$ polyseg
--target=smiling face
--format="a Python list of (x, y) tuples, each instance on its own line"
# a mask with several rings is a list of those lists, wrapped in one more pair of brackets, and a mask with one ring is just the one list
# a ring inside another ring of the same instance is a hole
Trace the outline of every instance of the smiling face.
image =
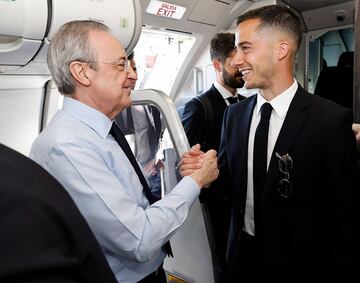
[(264, 89), (271, 88), (273, 83), (272, 78), (277, 72), (275, 43), (276, 37), (271, 34), (269, 29), (257, 29), (260, 23), (260, 19), (249, 19), (239, 24), (236, 30), (235, 37), (235, 44), (237, 51), (231, 62), (232, 66), (236, 67), (242, 73), (246, 88), (250, 89), (255, 88)]
[[(130, 59), (129, 62), (130, 66), (137, 76), (137, 71), (136, 62), (134, 58)], [(129, 78), (131, 83), (130, 88), (132, 90), (134, 89), (136, 84), (137, 78), (136, 76), (136, 78), (132, 77)]]
[(89, 70), (91, 83), (87, 93), (95, 107), (96, 108), (112, 119), (123, 109), (131, 105), (130, 90), (137, 78), (136, 74), (131, 67), (128, 66), (127, 61), (127, 56), (122, 46), (117, 39), (107, 32), (97, 31), (89, 32), (89, 41), (97, 56), (96, 70), (91, 69)]

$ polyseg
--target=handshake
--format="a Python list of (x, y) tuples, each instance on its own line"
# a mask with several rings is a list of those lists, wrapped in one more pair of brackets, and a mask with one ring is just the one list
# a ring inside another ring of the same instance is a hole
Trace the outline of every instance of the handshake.
[(214, 150), (210, 150), (205, 153), (200, 150), (200, 145), (196, 144), (187, 152), (183, 155), (179, 164), (179, 171), (182, 177), (189, 176), (195, 180), (201, 188), (207, 187), (209, 184), (218, 178), (219, 172), (217, 161), (217, 152)]

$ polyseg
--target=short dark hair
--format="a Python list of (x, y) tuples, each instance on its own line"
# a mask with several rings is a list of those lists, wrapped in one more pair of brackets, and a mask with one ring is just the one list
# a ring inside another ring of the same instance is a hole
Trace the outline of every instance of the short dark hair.
[(217, 33), (211, 41), (210, 46), (210, 56), (211, 60), (218, 59), (219, 59), (221, 63), (224, 63), (227, 57), (229, 57), (230, 53), (235, 50), (234, 45), (235, 47), (235, 35), (232, 33)]
[(301, 44), (302, 32), (301, 21), (297, 15), (289, 8), (284, 6), (278, 5), (268, 5), (247, 12), (237, 18), (237, 25), (247, 20), (254, 19), (259, 19), (260, 21), (259, 29), (267, 27), (275, 27), (284, 30), (292, 36), (297, 44), (297, 50)]

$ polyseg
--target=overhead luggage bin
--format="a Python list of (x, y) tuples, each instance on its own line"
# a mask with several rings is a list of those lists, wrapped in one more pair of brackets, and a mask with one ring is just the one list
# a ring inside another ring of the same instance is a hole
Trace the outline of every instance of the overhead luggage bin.
[(52, 38), (61, 25), (69, 21), (76, 20), (95, 20), (103, 23), (109, 26), (114, 35), (118, 38), (128, 53), (132, 51), (136, 44), (140, 36), (142, 26), (141, 17), (141, 10), (139, 0), (96, 0), (92, 1), (86, 0), (15, 0), (8, 0), (4, 1), (0, 1), (0, 73), (13, 74), (23, 74), (50, 75), (46, 65), (47, 55), (47, 50)]
[(17, 66), (21, 66), (25, 65), (33, 58), (40, 48), (45, 35), (48, 17), (48, 9), (47, 0), (36, 0), (36, 4), (34, 6), (34, 1), (28, 0), (18, 0), (16, 1), (0, 1), (0, 65)]
[(103, 23), (110, 27), (113, 33), (120, 41), (126, 50), (131, 51), (137, 42), (141, 32), (141, 14), (140, 5), (138, 0), (110, 0), (104, 1), (74, 0), (52, 0), (52, 19), (48, 37), (50, 43), (53, 36), (62, 24), (72, 20), (95, 20)]

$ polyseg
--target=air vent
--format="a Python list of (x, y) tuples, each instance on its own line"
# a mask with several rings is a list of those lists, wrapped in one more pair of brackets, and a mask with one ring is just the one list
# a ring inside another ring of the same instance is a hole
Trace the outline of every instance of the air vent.
[(165, 30), (178, 33), (187, 34), (192, 35), (192, 32), (183, 31), (174, 29), (170, 29), (166, 28)]

